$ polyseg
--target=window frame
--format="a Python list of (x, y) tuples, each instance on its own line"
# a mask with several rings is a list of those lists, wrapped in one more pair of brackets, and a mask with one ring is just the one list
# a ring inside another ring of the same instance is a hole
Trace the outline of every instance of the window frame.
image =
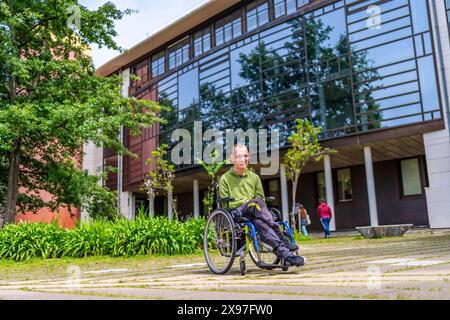
[[(271, 204), (275, 207), (280, 207), (281, 205), (281, 193), (280, 180), (278, 179), (271, 179), (267, 180), (267, 188), (269, 196), (274, 197), (275, 197), (275, 201)], [(277, 188), (276, 195), (271, 193), (271, 188), (270, 190), (271, 184), (271, 183), (276, 184)]]
[[(245, 32), (248, 33), (253, 32), (263, 26), (269, 23), (274, 20), (271, 16), (271, 10), (273, 10), (273, 2), (268, 0), (255, 0), (245, 6), (245, 22), (246, 20), (245, 26), (246, 24)], [(249, 17), (254, 18), (252, 17), (254, 16), (256, 20), (256, 25), (253, 29), (249, 29), (249, 25), (248, 23), (250, 19), (249, 18)], [(260, 19), (261, 18), (260, 14), (265, 11), (267, 11), (267, 18), (267, 22), (261, 22)], [(249, 13), (254, 10), (255, 10), (255, 14), (250, 16), (249, 15)], [(266, 9), (262, 9), (260, 8), (265, 5), (267, 5), (267, 10)]]
[[(190, 36), (188, 35), (178, 41), (167, 47), (167, 54), (168, 58), (167, 65), (167, 71), (173, 71), (189, 62), (191, 59), (191, 47)], [(171, 62), (174, 58), (174, 65), (172, 68)], [(178, 57), (181, 56), (181, 60), (178, 64)], [(186, 51), (187, 46), (187, 53)]]
[[(166, 57), (165, 50), (163, 50), (151, 56), (150, 63), (150, 73), (151, 79), (154, 79), (159, 77), (167, 72), (167, 61)], [(162, 65), (162, 73), (154, 74), (154, 70), (159, 70)], [(154, 67), (154, 63), (157, 63), (156, 68)], [(162, 60), (162, 63), (159, 62)]]
[[(325, 171), (318, 171), (320, 172), (315, 172), (315, 180), (314, 178), (315, 186), (315, 192), (316, 198), (315, 200), (316, 204), (319, 204), (322, 199), (326, 201), (326, 182)], [(321, 174), (323, 174), (324, 186), (324, 196), (323, 198), (321, 197), (319, 187), (320, 189), (319, 176)]]
[[(335, 200), (336, 203), (341, 204), (351, 203), (354, 201), (353, 182), (352, 171), (351, 167), (343, 167), (345, 168), (340, 168), (335, 170), (336, 191), (337, 193), (336, 194), (337, 196)], [(351, 194), (352, 198), (350, 199), (341, 200), (340, 197), (340, 192), (339, 173), (341, 171), (345, 171), (348, 170), (349, 172), (351, 184)]]
[[(211, 25), (207, 27), (198, 31), (193, 34), (193, 46), (192, 50), (193, 54), (193, 57), (196, 58), (209, 51), (213, 48), (212, 30)], [(205, 42), (209, 37), (209, 48), (205, 50)], [(199, 42), (201, 47), (201, 51), (199, 52), (196, 51), (198, 41)]]
[[(130, 79), (130, 88), (138, 88), (152, 79), (151, 70), (151, 64), (150, 59), (145, 59), (131, 67), (131, 74), (140, 78), (141, 79), (137, 80)], [(141, 75), (138, 73), (142, 73)]]
[[(244, 21), (242, 15), (242, 10), (240, 9), (236, 11), (223, 18), (218, 20), (213, 23), (214, 28), (214, 42), (212, 48), (218, 47), (223, 45), (227, 43), (244, 34)], [(229, 24), (231, 27), (231, 35), (232, 33), (231, 39), (227, 40), (225, 36), (226, 32), (226, 28)], [(222, 32), (223, 42), (219, 43), (217, 42), (218, 36), (218, 32), (220, 31)], [(240, 25), (239, 34), (235, 34), (235, 26), (239, 24)]]
[[(412, 157), (404, 158), (397, 160), (398, 176), (399, 192), (400, 200), (408, 200), (422, 198), (424, 194), (424, 189), (423, 172), (421, 158), (422, 157), (416, 156)], [(421, 193), (419, 194), (405, 195), (404, 192), (404, 186), (402, 170), (402, 161), (412, 160), (417, 158), (417, 162), (419, 171), (419, 175), (420, 189)]]

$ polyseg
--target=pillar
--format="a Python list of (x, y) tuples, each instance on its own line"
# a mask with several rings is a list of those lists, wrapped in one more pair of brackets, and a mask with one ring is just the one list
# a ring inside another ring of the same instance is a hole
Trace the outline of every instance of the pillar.
[[(120, 214), (131, 220), (135, 218), (135, 198), (132, 193), (123, 190), (123, 183), (124, 179), (123, 172), (123, 155), (118, 154), (118, 194), (119, 192), (118, 201), (118, 206)], [(128, 95), (130, 79), (130, 73), (129, 69), (125, 69), (122, 73), (122, 95), (126, 98)], [(119, 130), (119, 140), (122, 145), (124, 145), (124, 128), (122, 125)]]
[(370, 220), (371, 226), (379, 226), (378, 219), (377, 204), (375, 186), (375, 182), (373, 168), (373, 162), (371, 150), (371, 146), (365, 146), (364, 149), (365, 166), (366, 172), (367, 190), (368, 194), (369, 206)]
[(199, 181), (197, 180), (193, 180), (193, 211), (194, 219), (198, 219), (200, 214), (200, 210), (199, 189)]
[(335, 223), (336, 216), (334, 202), (335, 204), (334, 198), (333, 185), (332, 170), (331, 163), (331, 159), (330, 155), (325, 155), (324, 158), (324, 173), (325, 177), (326, 195), (326, 200), (328, 205), (331, 209), (333, 213), (332, 218), (330, 222), (330, 231), (336, 231), (336, 221)]
[(289, 221), (289, 209), (288, 186), (287, 181), (285, 164), (280, 164), (280, 176), (281, 194), (282, 214), (283, 220), (285, 221)]

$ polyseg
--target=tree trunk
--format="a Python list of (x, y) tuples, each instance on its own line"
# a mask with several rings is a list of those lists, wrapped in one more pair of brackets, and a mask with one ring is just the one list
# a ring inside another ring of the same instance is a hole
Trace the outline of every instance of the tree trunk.
[(294, 179), (292, 189), (292, 202), (293, 200), (292, 206), (292, 210), (290, 216), (290, 222), (292, 231), (295, 232), (296, 228), (295, 219), (295, 213), (296, 195), (298, 180), (298, 176), (295, 176)]
[(170, 222), (173, 218), (173, 197), (172, 190), (168, 190), (168, 218)]
[(14, 149), (10, 152), (9, 159), (8, 183), (4, 223), (13, 223), (15, 219), (17, 203), (18, 187), (18, 179), (20, 160), (20, 144), (17, 140), (14, 145)]
[(149, 202), (149, 217), (153, 218), (155, 214), (155, 207), (154, 202), (155, 204), (155, 198), (154, 196), (151, 196), (148, 198)]

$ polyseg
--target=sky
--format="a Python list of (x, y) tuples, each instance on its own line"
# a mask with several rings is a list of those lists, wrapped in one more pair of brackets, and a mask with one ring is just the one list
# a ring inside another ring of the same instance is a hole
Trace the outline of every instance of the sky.
[[(128, 49), (140, 42), (197, 8), (210, 0), (111, 0), (120, 10), (129, 9), (136, 9), (140, 12), (125, 17), (116, 23), (116, 28), (118, 35), (115, 40), (123, 49)], [(92, 46), (92, 52), (95, 68), (99, 67), (119, 54), (121, 54), (117, 51), (111, 50), (104, 48), (100, 49), (96, 46)], [(80, 0), (80, 4), (92, 9), (96, 9), (108, 0)]]

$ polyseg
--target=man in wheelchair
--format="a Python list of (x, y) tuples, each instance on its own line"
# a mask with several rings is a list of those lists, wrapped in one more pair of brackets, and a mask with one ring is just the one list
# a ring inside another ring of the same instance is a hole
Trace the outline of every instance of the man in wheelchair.
[(233, 147), (230, 159), (234, 166), (220, 178), (219, 191), (221, 198), (232, 198), (233, 200), (229, 202), (229, 208), (238, 208), (232, 212), (251, 220), (255, 227), (262, 241), (266, 243), (272, 247), (275, 255), (286, 263), (297, 266), (301, 266), (305, 264), (306, 260), (304, 257), (292, 254), (298, 250), (298, 246), (285, 238), (280, 228), (279, 224), (275, 221), (264, 200), (265, 198), (261, 180), (259, 176), (248, 169), (249, 159), (250, 155), (246, 146), (242, 144), (238, 144)]

